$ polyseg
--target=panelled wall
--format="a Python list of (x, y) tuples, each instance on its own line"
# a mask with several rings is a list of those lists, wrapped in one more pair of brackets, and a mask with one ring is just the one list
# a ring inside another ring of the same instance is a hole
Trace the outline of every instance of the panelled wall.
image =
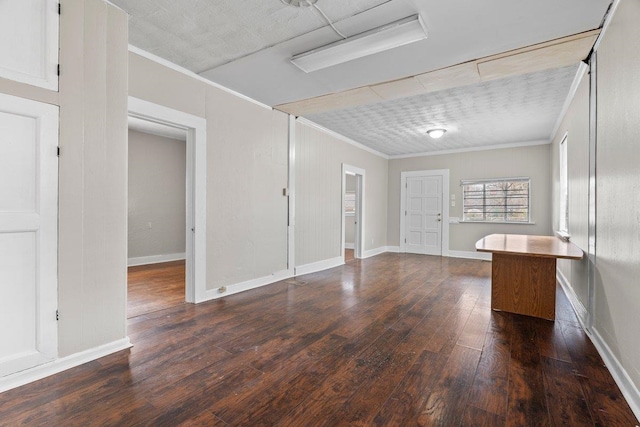
[(640, 3), (636, 0), (622, 0), (597, 52), (597, 153), (596, 192), (597, 196), (595, 312), (594, 331), (606, 344), (613, 355), (620, 363), (636, 389), (633, 404), (636, 414), (640, 414), (640, 222), (640, 28)]
[(449, 250), (474, 253), (476, 241), (490, 233), (532, 234), (545, 235), (551, 233), (551, 227), (549, 211), (551, 206), (550, 187), (549, 144), (516, 148), (511, 148), (397, 159), (389, 160), (388, 199), (388, 245), (399, 246), (401, 193), (401, 173), (407, 171), (450, 169), (450, 189), (444, 189), (444, 200), (450, 203), (451, 195), (455, 195), (456, 206), (450, 206), (450, 216), (462, 219), (462, 188), (459, 180), (466, 179), (500, 178), (525, 176), (531, 178), (531, 215), (532, 225), (518, 224), (496, 224), (478, 223), (450, 224)]
[[(567, 134), (567, 155), (568, 189), (569, 196), (568, 209), (569, 216), (568, 225), (571, 241), (586, 253), (588, 252), (589, 167), (589, 74), (585, 73), (578, 87), (573, 100), (553, 139), (551, 150), (551, 167), (553, 195), (552, 214), (552, 226), (554, 230), (559, 230), (559, 203), (560, 197), (559, 172), (560, 168), (559, 163), (560, 143)], [(559, 270), (575, 293), (584, 311), (588, 305), (588, 259), (586, 255), (581, 261), (575, 261), (559, 259), (557, 265)]]
[(60, 0), (64, 12), (60, 17), (59, 39), (61, 72), (58, 92), (18, 83), (0, 78), (0, 92), (60, 106), (59, 141), (61, 152), (59, 163), (59, 208), (58, 305), (60, 316), (58, 324), (58, 355), (62, 357), (108, 344), (125, 345), (126, 255), (127, 77), (127, 17), (125, 13), (99, 0)]
[(125, 13), (99, 0), (69, 0), (61, 2), (64, 12), (60, 18), (60, 145), (62, 152), (60, 159), (59, 260), (60, 354), (66, 355), (115, 341), (126, 336), (125, 317), (126, 288), (121, 285), (126, 282), (127, 130), (127, 58), (125, 49), (128, 42), (127, 17)]
[(207, 290), (269, 276), (287, 269), (287, 200), (281, 190), (287, 187), (288, 155), (288, 118), (286, 114), (262, 107), (189, 76), (133, 53), (129, 53), (129, 95), (207, 119)]
[(295, 260), (298, 267), (341, 257), (342, 222), (344, 218), (341, 209), (342, 187), (342, 163), (348, 164), (365, 170), (365, 185), (364, 200), (365, 208), (364, 231), (364, 254), (377, 249), (385, 250), (386, 243), (387, 163), (386, 159), (349, 144), (298, 120), (296, 124), (295, 143), (296, 155), (295, 162), (296, 196), (295, 227)]
[[(640, 74), (640, 44), (631, 40), (640, 40), (640, 4), (634, 0), (621, 0), (596, 50), (596, 116), (596, 197), (595, 274), (593, 288), (594, 305), (590, 332), (595, 343), (636, 415), (640, 414), (640, 302), (640, 261), (640, 144)], [(566, 132), (568, 136), (569, 231), (572, 241), (584, 251), (588, 251), (589, 165), (589, 101), (590, 93), (588, 73), (581, 82), (571, 105), (553, 141), (552, 150), (553, 198), (553, 225), (557, 230), (559, 207), (559, 144)], [(578, 300), (578, 310), (589, 308), (589, 279), (587, 261), (575, 262), (559, 262), (559, 268)]]

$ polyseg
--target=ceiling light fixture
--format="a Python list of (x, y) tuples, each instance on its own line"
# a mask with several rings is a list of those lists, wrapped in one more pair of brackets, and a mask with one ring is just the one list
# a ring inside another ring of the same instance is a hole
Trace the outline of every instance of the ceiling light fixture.
[(366, 56), (398, 47), (427, 38), (426, 29), (419, 15), (414, 15), (394, 22), (310, 51), (296, 55), (290, 61), (303, 71), (308, 73), (343, 63)]
[(436, 139), (437, 139), (441, 137), (445, 134), (446, 130), (447, 129), (443, 129), (439, 128), (437, 129), (433, 129), (427, 130), (427, 133), (431, 138)]

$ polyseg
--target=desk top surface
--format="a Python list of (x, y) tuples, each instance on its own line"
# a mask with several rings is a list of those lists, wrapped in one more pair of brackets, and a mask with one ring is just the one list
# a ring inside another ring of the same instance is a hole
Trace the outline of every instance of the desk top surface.
[(535, 257), (581, 259), (583, 258), (583, 251), (573, 243), (564, 241), (556, 237), (551, 236), (518, 235), (508, 234), (491, 234), (479, 240), (476, 244), (476, 250), (482, 252), (487, 252), (530, 256)]

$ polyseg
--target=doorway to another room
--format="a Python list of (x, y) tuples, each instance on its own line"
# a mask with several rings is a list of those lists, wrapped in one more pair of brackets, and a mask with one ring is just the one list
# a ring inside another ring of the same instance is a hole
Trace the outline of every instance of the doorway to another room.
[(127, 317), (131, 318), (185, 303), (186, 247), (186, 193), (187, 189), (186, 130), (130, 116), (129, 120), (128, 189), (128, 284)]
[(343, 214), (342, 229), (342, 255), (345, 263), (363, 257), (363, 246), (364, 238), (363, 234), (364, 204), (364, 179), (365, 173), (363, 169), (343, 164), (342, 179), (342, 210)]

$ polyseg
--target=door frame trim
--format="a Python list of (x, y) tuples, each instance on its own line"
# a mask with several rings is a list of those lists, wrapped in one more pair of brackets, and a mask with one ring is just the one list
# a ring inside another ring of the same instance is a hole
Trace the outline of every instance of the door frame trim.
[(187, 302), (196, 303), (206, 300), (206, 229), (207, 212), (206, 197), (207, 173), (206, 154), (207, 148), (206, 119), (156, 104), (144, 100), (128, 96), (128, 112), (130, 116), (155, 122), (187, 130), (186, 155), (186, 167), (187, 173), (186, 188), (186, 263), (185, 298)]
[(442, 219), (441, 242), (441, 256), (449, 256), (449, 203), (448, 196), (450, 189), (450, 169), (438, 169), (436, 170), (406, 171), (401, 171), (400, 212), (400, 224), (399, 243), (400, 253), (405, 253), (406, 249), (405, 238), (406, 238), (405, 227), (405, 217), (404, 213), (406, 209), (406, 186), (408, 177), (437, 176), (442, 176)]
[(357, 228), (356, 232), (357, 240), (355, 243), (354, 258), (363, 258), (364, 254), (365, 230), (365, 169), (343, 163), (342, 165), (341, 190), (341, 234), (341, 256), (344, 261), (345, 253), (345, 231), (344, 208), (344, 202), (346, 190), (346, 175), (351, 174), (356, 176), (356, 183), (357, 187), (356, 196), (356, 205), (357, 207), (355, 219), (357, 223)]

